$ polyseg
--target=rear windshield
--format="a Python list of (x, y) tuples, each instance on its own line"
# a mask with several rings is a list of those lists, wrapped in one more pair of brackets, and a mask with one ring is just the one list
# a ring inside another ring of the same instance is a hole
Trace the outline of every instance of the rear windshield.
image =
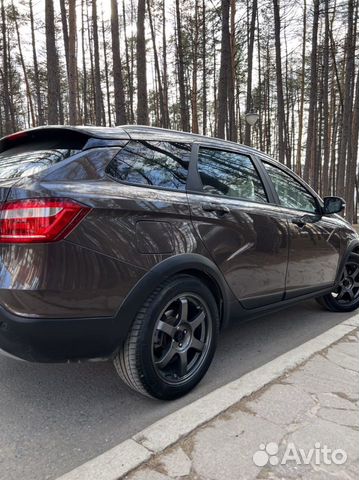
[(38, 142), (27, 145), (23, 145), (11, 148), (0, 153), (0, 180), (14, 179), (26, 177), (40, 172), (77, 153), (82, 150), (77, 146), (74, 148), (55, 145), (54, 143), (44, 142)]

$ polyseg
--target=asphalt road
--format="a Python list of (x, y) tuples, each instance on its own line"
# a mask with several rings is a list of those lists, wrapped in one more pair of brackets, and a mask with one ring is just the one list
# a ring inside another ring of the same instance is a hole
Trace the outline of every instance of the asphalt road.
[(164, 416), (202, 396), (216, 388), (233, 380), (318, 335), (351, 316), (350, 314), (337, 314), (324, 311), (312, 300), (241, 325), (234, 322), (222, 335), (215, 359), (205, 378), (193, 392), (182, 399), (169, 403), (142, 398), (126, 389), (116, 375), (111, 363), (96, 363), (60, 365), (44, 365), (28, 364), (0, 356), (0, 480), (35, 480), (54, 479), (90, 459), (100, 454)]

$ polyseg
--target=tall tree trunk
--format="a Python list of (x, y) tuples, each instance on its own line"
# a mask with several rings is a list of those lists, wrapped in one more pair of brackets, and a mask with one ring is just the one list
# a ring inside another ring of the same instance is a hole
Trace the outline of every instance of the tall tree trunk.
[(92, 12), (93, 34), (94, 56), (94, 82), (95, 90), (94, 94), (95, 110), (95, 119), (96, 125), (101, 126), (103, 117), (102, 104), (103, 100), (102, 100), (101, 77), (100, 67), (99, 48), (98, 27), (97, 4), (97, 0), (91, 0), (92, 4)]
[(16, 114), (15, 98), (16, 88), (14, 83), (15, 79), (15, 66), (12, 61), (11, 54), (11, 42), (10, 29), (8, 29), (6, 33), (7, 37), (7, 50), (6, 50), (8, 70), (9, 99), (10, 113), (11, 127), (11, 131), (17, 131), (18, 120)]
[(313, 28), (312, 33), (311, 69), (310, 76), (310, 93), (309, 112), (307, 132), (307, 136), (306, 155), (304, 171), (304, 179), (312, 183), (314, 175), (314, 171), (317, 160), (316, 156), (317, 150), (316, 146), (317, 142), (317, 139), (315, 135), (315, 128), (317, 117), (317, 85), (318, 81), (317, 66), (317, 54), (318, 34), (319, 12), (319, 0), (314, 0)]
[(273, 0), (274, 12), (275, 36), (276, 67), (277, 102), (278, 126), (278, 148), (279, 160), (281, 163), (285, 163), (285, 140), (287, 136), (286, 134), (285, 113), (284, 105), (283, 86), (282, 74), (281, 53), (281, 40), (280, 36), (281, 26), (279, 5), (278, 0)]
[(168, 80), (167, 75), (168, 77), (167, 66), (167, 46), (166, 23), (165, 0), (163, 0), (162, 3), (162, 47), (163, 69), (163, 86), (164, 108), (164, 115), (163, 124), (164, 128), (170, 128), (169, 108), (168, 87)]
[[(257, 0), (253, 0), (252, 5), (251, 20), (249, 34), (248, 53), (247, 57), (248, 57), (247, 65), (248, 63), (247, 86), (246, 111), (247, 112), (251, 111), (254, 107), (252, 103), (252, 77), (253, 59), (253, 55), (255, 32), (255, 28), (257, 12)], [(251, 146), (251, 127), (246, 121), (245, 128), (245, 133), (244, 144)]]
[[(123, 23), (123, 27), (125, 46), (126, 70), (127, 83), (128, 99), (128, 107), (126, 113), (128, 119), (130, 123), (135, 123), (134, 110), (134, 71), (133, 64), (134, 64), (133, 57), (134, 59), (133, 50), (133, 40), (131, 43), (131, 48), (129, 45), (129, 40), (127, 34), (127, 26), (125, 4), (125, 0), (124, 0), (122, 6)], [(131, 0), (131, 16), (132, 14), (133, 4), (133, 0)]]
[(9, 82), (9, 69), (7, 51), (7, 24), (6, 20), (5, 11), (4, 0), (1, 0), (1, 8), (2, 30), (2, 40), (3, 54), (2, 71), (3, 89), (4, 93), (3, 97), (4, 109), (4, 123), (5, 121), (4, 133), (5, 135), (11, 133), (12, 129), (11, 114), (11, 108)]
[(38, 125), (43, 125), (44, 123), (43, 108), (41, 96), (39, 71), (36, 47), (35, 28), (34, 23), (33, 4), (32, 0), (29, 0), (30, 18), (31, 33), (32, 45), (33, 63), (34, 71), (34, 83), (36, 95), (37, 111), (38, 118), (37, 121)]
[(77, 33), (76, 10), (76, 0), (68, 0), (69, 12), (69, 31), (68, 54), (68, 74), (69, 96), (69, 121), (71, 125), (75, 125), (78, 123), (77, 100), (77, 55), (76, 51)]
[[(111, 105), (110, 90), (109, 69), (107, 51), (107, 46), (105, 26), (104, 16), (102, 10), (101, 15), (102, 33), (103, 53), (105, 72), (106, 97), (106, 107), (107, 111), (108, 125), (110, 126), (112, 125), (111, 112)], [(104, 115), (105, 121), (106, 125), (106, 115)]]
[(69, 75), (69, 67), (70, 69), (69, 62), (69, 33), (68, 18), (68, 14), (66, 10), (66, 5), (65, 0), (60, 0), (60, 9), (61, 13), (62, 29), (63, 37), (65, 53), (66, 67), (67, 71), (67, 75)]
[[(343, 92), (344, 96), (344, 101), (341, 132), (341, 140), (338, 157), (337, 186), (337, 194), (340, 196), (345, 197), (347, 192), (345, 186), (345, 174), (347, 170), (346, 166), (347, 164), (348, 150), (352, 147), (349, 144), (352, 126), (352, 107), (353, 103), (352, 88), (352, 84), (354, 76), (354, 58), (355, 52), (353, 31), (354, 29), (354, 0), (348, 0), (348, 15), (347, 24), (348, 26), (346, 42), (346, 52), (345, 75), (345, 79)], [(346, 198), (347, 202), (352, 199)]]
[(218, 87), (218, 99), (217, 114), (218, 116), (216, 134), (219, 138), (225, 138), (225, 127), (227, 119), (228, 107), (228, 66), (231, 62), (230, 53), (230, 35), (229, 22), (230, 0), (222, 0), (221, 3), (222, 27), (221, 54), (221, 60)]
[(148, 125), (148, 107), (147, 84), (147, 75), (146, 68), (147, 70), (146, 51), (145, 28), (145, 18), (146, 0), (138, 0), (137, 21), (137, 94), (137, 123), (139, 124)]
[(83, 82), (82, 80), (83, 114), (83, 122), (85, 125), (89, 122), (88, 103), (88, 81), (86, 61), (85, 50), (85, 23), (84, 19), (85, 11), (85, 0), (81, 0), (81, 32), (82, 54), (82, 76)]
[(330, 165), (330, 172), (329, 176), (330, 188), (330, 193), (335, 195), (336, 187), (336, 149), (337, 145), (338, 125), (338, 118), (339, 116), (337, 110), (337, 97), (334, 83), (332, 75), (331, 100), (331, 112), (330, 116), (331, 126), (331, 132)]
[(164, 127), (166, 115), (165, 108), (163, 88), (162, 78), (161, 77), (160, 66), (159, 62), (156, 41), (156, 37), (151, 10), (151, 5), (149, 0), (147, 0), (147, 5), (150, 27), (154, 56), (155, 70), (157, 78), (158, 83), (158, 87), (160, 114), (160, 119), (159, 126)]
[(202, 111), (202, 132), (205, 136), (207, 132), (207, 57), (207, 53), (206, 44), (207, 40), (206, 29), (206, 4), (204, 0), (202, 2), (202, 106), (203, 104)]
[(88, 55), (90, 66), (90, 81), (88, 82), (89, 102), (88, 100), (89, 108), (89, 122), (92, 124), (96, 123), (95, 116), (95, 71), (94, 66), (93, 43), (93, 38), (91, 26), (91, 17), (90, 12), (91, 4), (91, 0), (86, 0), (87, 11), (86, 20), (87, 18), (86, 27), (88, 39), (88, 49), (89, 55)]
[(300, 98), (300, 105), (298, 125), (298, 138), (297, 142), (296, 163), (296, 171), (298, 175), (301, 175), (302, 171), (301, 157), (302, 151), (303, 124), (304, 106), (305, 84), (306, 53), (306, 23), (307, 7), (306, 0), (303, 0), (303, 24), (302, 47), (302, 62), (301, 75)]
[(193, 60), (192, 77), (191, 105), (192, 113), (192, 133), (199, 133), (198, 116), (198, 87), (197, 83), (198, 73), (198, 39), (199, 33), (198, 10), (198, 0), (195, 0), (194, 26), (193, 39), (193, 51), (192, 56)]
[(259, 137), (259, 146), (260, 150), (264, 151), (263, 130), (263, 95), (264, 81), (262, 84), (262, 62), (261, 57), (262, 55), (261, 50), (260, 35), (259, 14), (257, 8), (257, 46), (258, 68), (258, 86), (259, 84), (258, 93), (258, 109), (259, 119), (258, 123)]
[(323, 159), (322, 182), (322, 193), (324, 197), (330, 194), (329, 187), (329, 170), (330, 148), (330, 133), (329, 100), (328, 98), (329, 94), (329, 0), (325, 0), (325, 29), (324, 38), (323, 61), (323, 123), (324, 121), (323, 130)]
[[(218, 107), (217, 74), (217, 58), (216, 51), (213, 56), (213, 69), (212, 67), (213, 75), (213, 95), (214, 117), (214, 121), (212, 126), (211, 127), (210, 134), (216, 136), (217, 134), (218, 111)], [(213, 24), (212, 32), (211, 30), (212, 42), (215, 47), (216, 37), (216, 33), (217, 33), (215, 28)]]
[(267, 42), (266, 49), (266, 79), (265, 77), (266, 83), (266, 122), (266, 150), (268, 154), (271, 154), (272, 141), (272, 137), (271, 126), (272, 125), (271, 118), (271, 105), (270, 76), (271, 68), (269, 44)]
[[(355, 210), (354, 206), (355, 188), (355, 184), (357, 172), (359, 122), (359, 72), (357, 73), (356, 88), (354, 84), (355, 73), (354, 68), (355, 42), (357, 29), (358, 15), (358, 2), (353, 16), (352, 33), (350, 37), (348, 29), (348, 48), (347, 52), (348, 56), (347, 63), (349, 63), (349, 68), (347, 65), (347, 74), (350, 75), (351, 87), (349, 90), (349, 95), (350, 113), (352, 110), (352, 105), (354, 108), (351, 117), (348, 122), (349, 131), (348, 136), (346, 180), (345, 197), (347, 201), (346, 216), (347, 220), (353, 223)], [(348, 19), (350, 22), (351, 16), (351, 12), (349, 11)], [(348, 88), (350, 84), (348, 81)], [(349, 4), (349, 10), (351, 7)]]
[(45, 19), (46, 41), (47, 67), (47, 86), (48, 94), (47, 98), (48, 102), (48, 112), (47, 119), (49, 124), (52, 125), (57, 124), (59, 120), (59, 77), (58, 56), (56, 47), (53, 0), (45, 0)]
[(235, 37), (236, 29), (235, 22), (236, 4), (236, 0), (231, 0), (230, 15), (230, 62), (228, 65), (228, 91), (227, 95), (228, 99), (228, 139), (237, 143), (238, 135), (236, 122), (235, 109), (235, 91), (236, 69), (236, 41)]
[(182, 39), (182, 30), (181, 19), (180, 4), (179, 0), (176, 0), (176, 15), (177, 37), (177, 47), (178, 69), (178, 77), (179, 85), (180, 103), (181, 125), (182, 131), (189, 131), (189, 117), (186, 96), (185, 76), (184, 71), (184, 57)]
[(113, 70), (114, 91), (115, 99), (115, 111), (116, 125), (127, 124), (126, 106), (122, 68), (120, 52), (118, 10), (118, 5), (117, 0), (111, 0), (111, 28), (112, 48)]
[(19, 28), (17, 19), (18, 13), (15, 8), (13, 0), (12, 1), (12, 10), (16, 33), (17, 37), (20, 61), (22, 68), (23, 72), (26, 91), (26, 95), (28, 100), (29, 111), (31, 119), (29, 123), (30, 126), (35, 126), (36, 124), (35, 114), (33, 106), (32, 94), (25, 63), (22, 48), (22, 44), (20, 36)]

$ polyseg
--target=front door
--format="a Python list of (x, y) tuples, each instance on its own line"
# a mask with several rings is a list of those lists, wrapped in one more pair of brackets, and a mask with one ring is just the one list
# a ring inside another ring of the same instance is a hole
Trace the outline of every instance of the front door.
[(335, 231), (337, 227), (330, 217), (320, 216), (318, 200), (302, 183), (289, 173), (271, 163), (263, 162), (278, 195), (283, 217), (287, 219), (289, 231), (289, 251), (288, 268), (286, 284), (286, 299), (332, 285), (336, 277), (340, 252), (340, 235)]
[(203, 146), (199, 148), (197, 172), (200, 178), (200, 187), (197, 193), (192, 192), (188, 194), (193, 225), (213, 259), (222, 272), (230, 288), (246, 308), (250, 308), (280, 301), (284, 294), (288, 252), (287, 231), (287, 224), (280, 211), (269, 203), (264, 187), (253, 162), (249, 156), (235, 151), (224, 151)]

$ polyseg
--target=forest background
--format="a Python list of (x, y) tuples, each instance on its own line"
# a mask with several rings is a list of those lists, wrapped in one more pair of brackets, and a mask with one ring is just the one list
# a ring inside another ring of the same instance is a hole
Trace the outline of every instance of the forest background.
[[(97, 125), (146, 124), (215, 136), (250, 145), (266, 152), (298, 173), (323, 196), (335, 194), (347, 200), (346, 216), (349, 221), (358, 221), (359, 53), (358, 16), (359, 0), (54, 0), (0, 0), (0, 137), (21, 129), (48, 124)], [(253, 128), (244, 120), (247, 112), (258, 112), (258, 121)]]

